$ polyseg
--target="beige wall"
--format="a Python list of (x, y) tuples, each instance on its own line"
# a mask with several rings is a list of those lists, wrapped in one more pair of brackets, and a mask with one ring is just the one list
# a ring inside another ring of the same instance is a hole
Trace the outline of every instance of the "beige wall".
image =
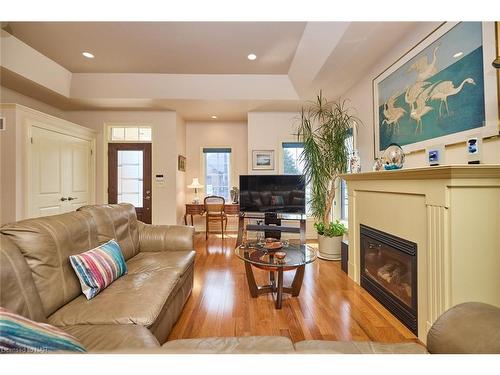
[(47, 88), (61, 95), (69, 96), (72, 76), (71, 72), (44, 55), (3, 30), (0, 30), (0, 36), (1, 40), (0, 47), (0, 53), (2, 57), (0, 61), (1, 66), (16, 74)]
[(16, 111), (13, 107), (12, 109), (2, 108), (0, 111), (0, 116), (6, 119), (6, 129), (0, 133), (0, 224), (15, 221), (22, 213), (22, 209), (18, 204), (18, 194), (21, 190), (19, 186), (18, 176), (22, 173), (21, 169), (22, 164), (17, 145), (18, 145), (19, 134), (16, 124)]
[[(186, 201), (186, 172), (179, 171), (177, 167), (176, 172), (176, 214), (177, 224), (181, 224), (183, 221), (183, 217), (185, 208), (184, 204)], [(186, 156), (186, 123), (177, 113), (176, 118), (176, 139), (177, 155)]]
[(107, 197), (107, 152), (106, 125), (119, 124), (137, 124), (150, 125), (153, 130), (152, 157), (152, 174), (163, 174), (165, 178), (165, 185), (157, 185), (153, 177), (152, 196), (153, 201), (152, 210), (152, 223), (157, 224), (177, 224), (177, 192), (176, 188), (177, 174), (177, 113), (169, 111), (69, 111), (66, 116), (74, 122), (94, 129), (98, 131), (96, 159), (97, 157), (96, 195), (97, 203), (107, 203)]
[[(248, 147), (247, 136), (247, 124), (244, 122), (186, 122), (186, 148), (187, 166), (185, 184), (186, 186), (186, 202), (192, 202), (194, 195), (194, 190), (187, 188), (195, 177), (199, 178), (201, 184), (205, 185), (203, 173), (203, 162), (202, 151), (203, 147), (230, 147), (232, 151), (231, 159), (232, 167), (231, 186), (239, 186), (239, 175), (247, 173), (247, 151)], [(204, 221), (199, 217), (195, 219), (196, 230), (204, 231)], [(235, 230), (237, 223), (233, 217), (228, 224), (228, 230)], [(204, 197), (204, 190), (198, 193), (200, 197)]]
[[(350, 104), (357, 110), (357, 115), (364, 124), (358, 128), (357, 147), (359, 151), (362, 164), (362, 171), (371, 171), (374, 160), (373, 104), (372, 89), (372, 80), (394, 62), (403, 55), (437, 27), (440, 23), (421, 23), (409, 37), (403, 40), (391, 50), (391, 53), (373, 67), (352, 87), (342, 96), (350, 100)], [(500, 163), (500, 138), (485, 140), (483, 143), (483, 163)], [(460, 144), (446, 146), (445, 164), (467, 164), (465, 149), (465, 140)], [(406, 158), (405, 167), (409, 168), (414, 167), (426, 166), (425, 152), (423, 150), (409, 154)]]
[[(248, 112), (248, 163), (247, 168), (248, 174), (283, 174), (282, 155), (282, 142), (287, 141), (297, 141), (296, 133), (300, 120), (300, 114), (297, 112)], [(275, 160), (275, 166), (274, 170), (252, 170), (252, 150), (274, 150)], [(313, 225), (314, 223), (314, 218), (308, 218), (306, 225), (306, 237), (309, 239), (316, 239), (317, 235)], [(285, 224), (291, 226), (296, 225), (296, 222), (290, 222)], [(297, 235), (290, 235), (291, 239)], [(284, 235), (285, 238), (289, 236)]]
[(27, 96), (3, 86), (0, 86), (0, 103), (11, 103), (20, 104), (25, 106), (51, 115), (59, 118), (66, 119), (66, 112), (50, 105), (33, 98)]
[[(299, 113), (295, 112), (248, 112), (248, 163), (247, 168), (248, 174), (281, 174), (282, 168), (280, 158), (281, 146), (283, 141), (296, 141), (296, 137), (292, 133), (296, 133), (299, 120)], [(252, 150), (274, 150), (275, 167), (274, 170), (252, 170)]]
[[(186, 150), (187, 162), (186, 185), (190, 184), (193, 178), (197, 177), (204, 186), (202, 147), (231, 147), (231, 153), (232, 171), (231, 182), (231, 186), (238, 186), (239, 182), (239, 174), (246, 174), (247, 162), (247, 124), (243, 122), (187, 122), (186, 127), (186, 136), (187, 146)], [(194, 194), (194, 190), (188, 189), (187, 194), (187, 200), (192, 201)]]

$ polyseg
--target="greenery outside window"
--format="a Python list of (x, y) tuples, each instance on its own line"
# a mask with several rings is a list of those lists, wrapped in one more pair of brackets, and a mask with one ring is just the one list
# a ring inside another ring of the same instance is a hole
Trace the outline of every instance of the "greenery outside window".
[[(283, 154), (283, 174), (302, 175), (304, 166), (300, 156), (303, 151), (304, 146), (302, 142), (282, 142)], [(306, 214), (309, 215), (310, 211), (310, 206), (309, 202), (310, 198), (311, 190), (309, 186), (306, 186)]]

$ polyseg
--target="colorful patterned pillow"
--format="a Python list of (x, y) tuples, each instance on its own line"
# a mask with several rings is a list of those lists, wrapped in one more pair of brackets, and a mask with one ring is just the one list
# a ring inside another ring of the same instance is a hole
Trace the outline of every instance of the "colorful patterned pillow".
[(0, 307), (0, 353), (38, 353), (58, 351), (86, 352), (86, 350), (74, 337), (59, 329), (48, 324), (33, 321)]
[(127, 273), (127, 267), (119, 244), (114, 239), (96, 248), (77, 255), (69, 256), (71, 264), (77, 275), (80, 281), (82, 291), (89, 300), (94, 297), (100, 292), (121, 276)]

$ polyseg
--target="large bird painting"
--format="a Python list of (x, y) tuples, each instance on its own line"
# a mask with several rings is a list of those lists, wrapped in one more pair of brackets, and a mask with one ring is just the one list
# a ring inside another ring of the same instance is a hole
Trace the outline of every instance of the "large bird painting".
[(457, 24), (406, 62), (386, 75), (382, 74), (374, 80), (375, 101), (377, 108), (375, 112), (378, 135), (379, 150), (385, 150), (392, 142), (404, 146), (484, 126), (485, 118), (482, 24), (478, 22), (462, 22)]

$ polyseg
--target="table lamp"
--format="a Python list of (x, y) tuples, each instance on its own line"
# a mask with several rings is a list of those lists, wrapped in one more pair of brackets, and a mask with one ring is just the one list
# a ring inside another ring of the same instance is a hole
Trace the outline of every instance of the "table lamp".
[(195, 204), (199, 204), (200, 202), (198, 195), (198, 190), (199, 188), (203, 188), (204, 186), (199, 183), (199, 179), (197, 178), (193, 178), (192, 183), (187, 187), (195, 190), (195, 196), (193, 200), (194, 205)]

